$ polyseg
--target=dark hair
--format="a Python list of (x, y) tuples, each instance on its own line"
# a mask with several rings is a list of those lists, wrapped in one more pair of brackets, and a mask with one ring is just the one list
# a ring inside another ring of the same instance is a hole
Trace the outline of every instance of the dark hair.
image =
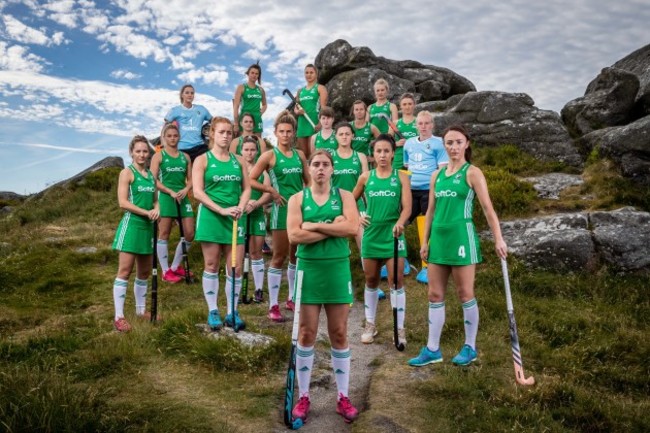
[(252, 114), (248, 112), (244, 112), (240, 117), (240, 123), (246, 117), (250, 117), (253, 121), (254, 122), (255, 122), (255, 118)]
[(314, 69), (316, 73), (316, 77), (318, 78), (319, 73), (318, 69), (315, 65), (310, 63), (311, 64), (307, 64), (304, 69), (310, 68)]
[(316, 156), (318, 156), (323, 155), (327, 157), (332, 165), (334, 164), (332, 154), (328, 151), (324, 149), (316, 149), (310, 156), (308, 160), (308, 165), (311, 165), (311, 163)]
[(387, 134), (379, 134), (370, 144), (371, 151), (374, 153), (374, 148), (376, 143), (383, 141), (389, 142), (394, 153), (396, 149), (396, 144), (393, 137), (391, 135)]
[(287, 110), (283, 110), (283, 111), (279, 113), (275, 120), (274, 125), (274, 129), (277, 129), (278, 125), (283, 124), (288, 124), (292, 125), (293, 129), (296, 130), (296, 120), (294, 116)]
[(352, 105), (350, 109), (350, 117), (354, 118), (354, 106), (359, 104), (363, 105), (365, 111), (367, 111), (367, 105), (364, 101), (360, 100), (355, 100), (352, 104)]
[(352, 126), (349, 122), (343, 121), (339, 122), (334, 126), (334, 128), (335, 134), (341, 128), (347, 127), (348, 128), (354, 133), (353, 127)]
[(322, 106), (319, 113), (319, 118), (322, 117), (328, 117), (334, 119), (335, 115), (335, 110), (328, 106)]
[(259, 71), (258, 79), (258, 83), (261, 84), (262, 72), (261, 67), (259, 64), (259, 60), (257, 63), (250, 65), (246, 71), (246, 74), (247, 76), (251, 69), (257, 69), (258, 73)]
[(150, 150), (149, 146), (149, 142), (147, 138), (145, 136), (141, 135), (135, 135), (131, 140), (129, 144), (129, 153), (130, 155), (133, 151), (136, 143), (141, 142), (145, 143), (147, 146), (147, 150)]
[(415, 104), (415, 98), (413, 94), (408, 92), (403, 94), (402, 94), (399, 100), (400, 104), (404, 99), (411, 99)]
[(180, 90), (179, 95), (181, 103), (183, 102), (183, 98), (182, 97), (183, 91), (187, 88), (191, 88), (194, 90), (195, 90), (192, 84), (186, 84), (182, 86)]
[(469, 135), (465, 128), (461, 125), (451, 125), (444, 130), (442, 135), (444, 144), (444, 138), (448, 133), (453, 131), (457, 132), (461, 134), (467, 139), (468, 145), (464, 153), (465, 160), (471, 163), (472, 151), (470, 139)]

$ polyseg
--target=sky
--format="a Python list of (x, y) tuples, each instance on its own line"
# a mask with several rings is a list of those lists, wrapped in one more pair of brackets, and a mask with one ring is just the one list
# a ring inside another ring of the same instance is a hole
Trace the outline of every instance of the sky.
[(357, 2), (333, 0), (322, 2), (294, 0), (289, 8), (286, 2), (263, 0), (221, 0), (217, 2), (181, 0), (92, 1), (88, 0), (0, 0), (0, 190), (29, 195), (79, 172), (107, 156), (121, 156), (128, 165), (127, 143), (134, 134), (157, 137), (167, 110), (179, 103), (178, 91), (185, 82), (193, 84), (197, 92), (194, 103), (204, 105), (212, 114), (232, 117), (231, 100), (237, 85), (245, 81), (245, 68), (259, 60), (263, 70), (262, 82), (270, 105), (264, 117), (266, 135), (272, 135), (272, 118), (290, 102), (281, 94), (284, 88), (296, 89), (304, 83), (302, 71), (325, 45), (341, 37), (354, 46), (368, 46), (375, 54), (397, 60), (409, 59), (450, 69), (468, 78), (478, 89), (528, 93), (539, 108), (559, 111), (567, 102), (584, 94), (585, 87), (602, 69), (650, 42), (650, 6), (647, 0), (610, 1), (588, 0), (530, 2), (523, 0), (445, 2), (441, 1)]

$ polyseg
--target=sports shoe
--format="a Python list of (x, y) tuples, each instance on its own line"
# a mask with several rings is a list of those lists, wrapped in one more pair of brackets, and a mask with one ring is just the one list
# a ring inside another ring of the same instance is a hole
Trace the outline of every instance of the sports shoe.
[(293, 409), (292, 412), (293, 417), (297, 419), (298, 418), (303, 419), (301, 420), (306, 421), (308, 413), (310, 409), (310, 402), (309, 397), (303, 395)]
[(211, 310), (209, 313), (207, 323), (208, 321), (208, 326), (213, 330), (218, 330), (222, 328), (223, 324), (220, 316), (218, 310), (214, 309), (216, 310)]
[(124, 317), (121, 317), (114, 321), (114, 327), (116, 331), (121, 332), (129, 332), (131, 329), (131, 327)]
[(254, 302), (259, 303), (263, 302), (263, 291), (261, 290), (256, 290), (254, 294)]
[(173, 271), (172, 271), (170, 267), (162, 276), (162, 280), (168, 282), (173, 283), (177, 283), (181, 281), (182, 280), (180, 276), (179, 276)]
[(384, 280), (388, 278), (388, 274), (386, 265), (383, 265), (381, 269), (380, 270), (380, 279)]
[[(237, 330), (241, 330), (245, 329), (246, 324), (245, 323), (240, 317), (238, 311), (236, 310), (234, 314), (235, 314), (235, 323)], [(233, 315), (229, 314), (225, 316), (225, 325), (229, 327), (233, 327), (232, 320), (232, 316)]]
[[(185, 278), (185, 271), (184, 267), (180, 266), (176, 269), (171, 271), (173, 272), (173, 273), (182, 278)], [(192, 278), (194, 277), (194, 275), (191, 271), (189, 272), (190, 278)]]
[(280, 312), (279, 305), (275, 304), (277, 305), (274, 305), (269, 309), (268, 316), (269, 319), (275, 322), (282, 322), (286, 319), (282, 316)]
[(416, 277), (416, 281), (424, 284), (428, 284), (428, 278), (427, 267), (423, 267), (417, 275)]
[(287, 300), (286, 303), (286, 309), (290, 311), (295, 311), (295, 304), (293, 300)]
[(341, 415), (346, 423), (350, 423), (354, 421), (358, 417), (359, 413), (357, 409), (352, 405), (348, 397), (346, 397), (339, 393), (339, 399), (337, 405), (336, 412)]
[(373, 343), (374, 339), (374, 338), (378, 333), (376, 329), (376, 325), (374, 323), (370, 322), (366, 322), (366, 325), (364, 331), (361, 336), (361, 342), (365, 344), (369, 344)]
[(386, 298), (385, 292), (381, 289), (378, 288), (377, 290), (378, 296), (378, 300), (385, 300)]
[(461, 349), (459, 353), (453, 358), (451, 362), (456, 365), (463, 366), (469, 365), (469, 364), (477, 359), (477, 353), (470, 345), (465, 344)]
[(411, 267), (409, 262), (408, 259), (405, 258), (404, 261), (404, 266), (403, 275), (407, 275), (410, 273)]
[(418, 356), (409, 360), (408, 365), (416, 367), (424, 366), (433, 363), (443, 362), (442, 352), (438, 349), (437, 351), (433, 352), (426, 346), (421, 349), (421, 350)]
[(400, 328), (402, 329), (398, 329), (398, 343), (404, 345), (405, 348), (407, 343), (405, 328)]

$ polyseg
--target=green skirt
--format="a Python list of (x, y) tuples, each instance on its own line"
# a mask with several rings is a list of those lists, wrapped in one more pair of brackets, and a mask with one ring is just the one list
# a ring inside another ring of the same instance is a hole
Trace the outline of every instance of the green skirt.
[(306, 304), (350, 304), (353, 300), (353, 293), (349, 257), (344, 258), (328, 259), (307, 259), (299, 258), (297, 261), (296, 286), (301, 283), (301, 303)]

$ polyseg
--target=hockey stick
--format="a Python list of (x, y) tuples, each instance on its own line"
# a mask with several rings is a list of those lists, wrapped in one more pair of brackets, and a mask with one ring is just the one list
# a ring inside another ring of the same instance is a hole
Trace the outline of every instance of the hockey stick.
[[(293, 95), (290, 90), (285, 88), (282, 93), (288, 96), (296, 106), (300, 109), (302, 109), (302, 108)], [(317, 128), (316, 127), (314, 123), (309, 116), (306, 113), (302, 115), (315, 130)]]
[(293, 419), (292, 412), (294, 397), (294, 393), (296, 369), (296, 354), (297, 350), (300, 310), (301, 300), (302, 282), (303, 276), (302, 271), (298, 271), (294, 296), (295, 304), (292, 333), (292, 344), (287, 372), (284, 405), (284, 423), (289, 429), (296, 430), (303, 426), (303, 420), (300, 418)]
[(155, 325), (157, 317), (158, 297), (158, 284), (157, 273), (158, 261), (157, 252), (158, 230), (158, 226), (156, 220), (153, 223), (153, 256), (152, 279), (152, 285), (151, 294), (152, 298), (151, 315), (150, 321)]
[(180, 204), (177, 200), (173, 200), (176, 202), (177, 212), (177, 222), (179, 227), (180, 235), (180, 239), (182, 251), (182, 255), (184, 271), (186, 284), (190, 284), (192, 281), (187, 250), (181, 213), (181, 208)]
[(250, 225), (251, 214), (247, 214), (246, 217), (245, 248), (245, 251), (243, 268), (242, 286), (240, 300), (245, 304), (250, 304), (252, 301), (252, 299), (248, 297), (249, 269), (250, 265)]
[(392, 309), (393, 313), (393, 326), (394, 342), (395, 346), (398, 351), (403, 351), (405, 348), (404, 344), (399, 342), (397, 318), (398, 314), (397, 301), (398, 271), (398, 252), (399, 238), (395, 237), (394, 240), (394, 253), (393, 260), (394, 258), (393, 269), (393, 277), (394, 287), (391, 293), (391, 299), (393, 307)]
[(507, 263), (506, 259), (502, 258), (501, 261), (506, 298), (508, 316), (509, 320), (509, 328), (516, 381), (522, 385), (532, 385), (536, 382), (533, 376), (526, 378), (524, 374), (522, 357), (521, 356), (517, 329), (514, 312), (509, 280)]
[(233, 218), (233, 230), (232, 234), (231, 255), (231, 274), (230, 274), (232, 283), (231, 306), (231, 312), (232, 328), (236, 334), (239, 330), (235, 318), (236, 305), (235, 286), (235, 280), (236, 256), (238, 233), (238, 220)]
[(404, 139), (404, 136), (401, 134), (396, 125), (386, 113), (380, 113), (376, 116), (385, 120), (386, 120), (389, 126), (399, 138), (400, 139)]

